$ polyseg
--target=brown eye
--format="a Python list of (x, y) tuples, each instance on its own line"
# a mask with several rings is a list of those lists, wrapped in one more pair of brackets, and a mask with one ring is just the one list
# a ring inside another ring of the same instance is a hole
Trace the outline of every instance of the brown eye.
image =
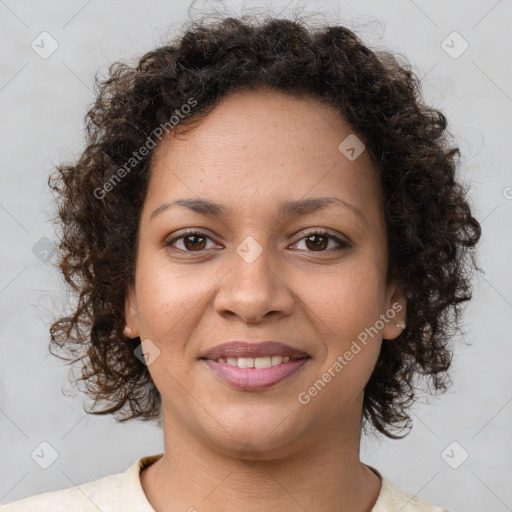
[[(184, 252), (200, 252), (205, 249), (206, 249), (207, 241), (212, 239), (201, 231), (192, 230), (174, 238), (168, 242), (166, 242), (165, 246), (172, 247)], [(181, 241), (181, 247), (176, 245)]]
[(322, 250), (326, 248), (328, 244), (328, 237), (324, 235), (315, 234), (309, 236), (305, 238), (306, 242), (306, 246), (315, 250), (317, 249)]
[(350, 244), (327, 232), (321, 231), (317, 231), (309, 234), (305, 237), (300, 240), (299, 243), (304, 242), (307, 251), (312, 252), (327, 252), (326, 249), (328, 248), (330, 241), (334, 242), (334, 247), (331, 248), (334, 250), (339, 250), (349, 248), (352, 246)]
[(201, 235), (188, 235), (190, 236), (183, 237), (185, 247), (190, 250), (200, 250), (204, 248), (205, 244), (206, 237), (205, 237)]

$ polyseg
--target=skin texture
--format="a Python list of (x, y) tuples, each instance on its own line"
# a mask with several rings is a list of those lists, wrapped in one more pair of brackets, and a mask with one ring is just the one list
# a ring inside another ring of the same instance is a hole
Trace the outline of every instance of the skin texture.
[[(148, 191), (140, 219), (135, 285), (126, 295), (126, 325), (132, 336), (150, 340), (161, 351), (148, 368), (162, 397), (165, 455), (141, 474), (143, 490), (157, 512), (196, 509), (202, 512), (246, 510), (370, 511), (380, 492), (379, 478), (358, 459), (363, 392), (378, 357), (382, 338), (395, 339), (403, 330), (394, 324), (406, 322), (406, 302), (402, 292), (394, 283), (386, 283), (387, 255), (384, 214), (376, 171), (365, 152), (350, 162), (337, 147), (353, 131), (339, 114), (314, 99), (260, 89), (227, 95), (201, 125), (178, 139), (169, 135), (156, 150)], [(217, 378), (199, 358), (207, 350), (228, 340), (277, 340), (305, 351), (312, 357), (302, 369), (273, 387), (260, 391), (240, 391)], [(298, 402), (297, 395), (312, 386), (360, 334), (396, 303), (403, 308), (306, 406)], [(279, 218), (278, 209), (283, 201), (326, 196), (335, 197), (360, 209), (363, 217), (339, 203), (312, 213)], [(164, 202), (198, 197), (214, 201), (233, 210), (222, 218), (197, 213), (176, 205), (150, 220), (151, 213)], [(262, 248), (261, 256), (249, 264), (235, 250), (248, 237), (253, 237)], [(349, 248), (338, 248), (334, 239), (317, 238), (318, 248), (306, 238), (318, 227), (351, 244)], [(181, 239), (166, 248), (165, 243), (182, 234), (185, 228), (200, 228), (209, 232), (206, 240)]]

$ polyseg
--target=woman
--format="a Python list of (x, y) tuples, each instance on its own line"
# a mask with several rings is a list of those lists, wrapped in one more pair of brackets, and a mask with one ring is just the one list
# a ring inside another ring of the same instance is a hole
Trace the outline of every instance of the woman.
[(108, 405), (90, 414), (113, 414), (117, 420), (157, 420), (163, 427), (165, 452), (141, 458), (123, 473), (107, 476), (81, 486), (38, 495), (0, 507), (3, 512), (51, 510), (138, 512), (268, 510), (341, 512), (434, 511), (444, 510), (394, 486), (378, 470), (359, 461), (360, 435), (372, 429), (394, 439), (410, 427), (409, 406), (414, 402), (416, 377), (426, 375), (435, 391), (446, 390), (451, 356), (449, 344), (461, 314), (461, 303), (470, 299), (470, 270), (477, 268), (473, 251), (480, 237), (480, 227), (456, 178), (457, 148), (449, 144), (444, 114), (422, 103), (418, 78), (390, 53), (370, 51), (352, 32), (340, 26), (308, 27), (305, 22), (270, 18), (258, 21), (245, 18), (192, 23), (178, 39), (143, 56), (134, 67), (119, 63), (112, 66), (87, 117), (87, 147), (75, 165), (61, 165), (49, 184), (58, 193), (62, 231), (60, 270), (81, 299), (73, 315), (59, 319), (51, 328), (52, 344), (84, 363), (82, 376), (91, 397)]

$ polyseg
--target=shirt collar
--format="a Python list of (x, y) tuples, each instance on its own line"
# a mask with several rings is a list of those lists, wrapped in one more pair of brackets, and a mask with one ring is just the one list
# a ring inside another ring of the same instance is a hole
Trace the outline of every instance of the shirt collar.
[(147, 456), (139, 459), (131, 466), (126, 470), (122, 477), (120, 485), (120, 495), (119, 499), (120, 505), (120, 509), (124, 512), (155, 512), (148, 500), (143, 490), (140, 478), (140, 473), (146, 468), (162, 457), (163, 453)]
[[(128, 468), (122, 476), (120, 487), (120, 496), (119, 500), (121, 507), (119, 508), (125, 512), (135, 511), (138, 512), (155, 512), (148, 500), (141, 485), (140, 475), (143, 470), (151, 465), (162, 457), (164, 453), (160, 453), (143, 457), (137, 460), (133, 465)], [(377, 469), (366, 464), (379, 478), (381, 482), (381, 489), (377, 500), (371, 512), (398, 512), (397, 504), (394, 488), (382, 475)]]

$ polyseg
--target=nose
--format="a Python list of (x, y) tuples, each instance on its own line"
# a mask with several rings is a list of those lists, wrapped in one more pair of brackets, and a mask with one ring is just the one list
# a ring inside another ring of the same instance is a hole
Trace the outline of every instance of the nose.
[(269, 250), (265, 249), (254, 261), (244, 258), (238, 252), (233, 253), (231, 271), (222, 279), (214, 301), (214, 307), (217, 312), (224, 317), (237, 316), (247, 324), (257, 324), (267, 320), (271, 316), (277, 317), (281, 316), (285, 317), (292, 314), (294, 307), (294, 298), (292, 292), (286, 283), (286, 276), (281, 275)]

